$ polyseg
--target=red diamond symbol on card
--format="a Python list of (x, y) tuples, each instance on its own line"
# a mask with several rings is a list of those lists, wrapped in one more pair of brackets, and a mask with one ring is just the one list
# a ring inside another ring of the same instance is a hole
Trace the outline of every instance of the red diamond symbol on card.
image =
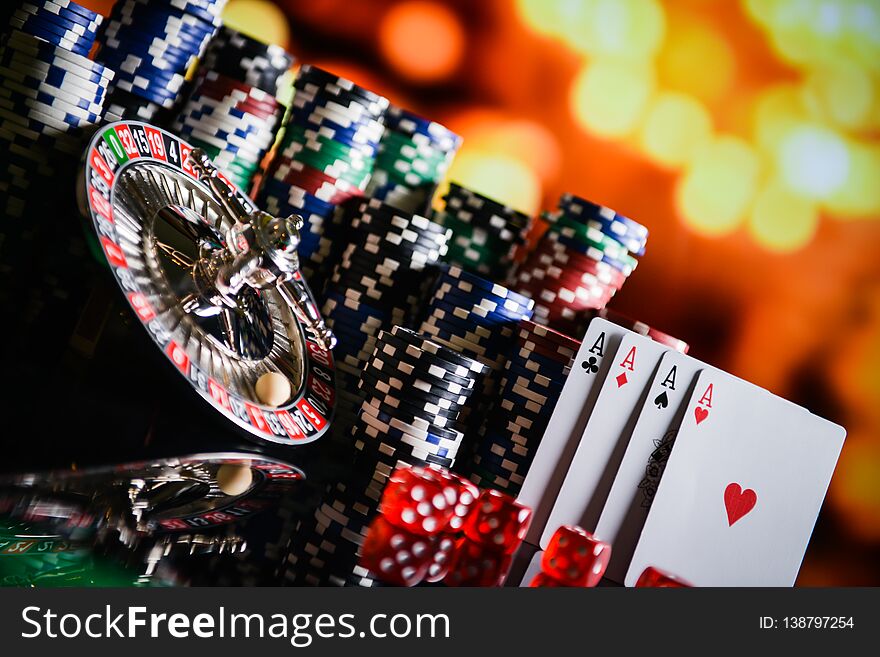
[(628, 380), (625, 372), (620, 373), (616, 378), (617, 384), (618, 382), (618, 387), (622, 387), (623, 385), (627, 383)]

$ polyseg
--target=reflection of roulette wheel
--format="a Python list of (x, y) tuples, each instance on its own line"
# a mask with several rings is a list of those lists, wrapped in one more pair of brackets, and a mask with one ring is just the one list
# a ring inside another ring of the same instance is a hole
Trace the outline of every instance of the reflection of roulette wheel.
[[(25, 329), (15, 336), (21, 384), (2, 399), (12, 423), (3, 440), (2, 470), (19, 471), (162, 458), (186, 453), (228, 451), (272, 454), (288, 461), (293, 458), (290, 447), (311, 444), (326, 433), (334, 412), (333, 336), (324, 325), (297, 267), (299, 217), (279, 218), (260, 212), (197, 152), (171, 134), (135, 121), (101, 127), (86, 151), (78, 188), (79, 203), (103, 270), (93, 272), (85, 284), (71, 284), (64, 295), (82, 297), (76, 328), (61, 359), (40, 361), (40, 344)], [(302, 465), (318, 448), (296, 449), (295, 463)], [(51, 414), (45, 414), (46, 394), (33, 395), (35, 386), (52, 398)], [(58, 240), (68, 239), (69, 225), (58, 225)], [(77, 263), (77, 280), (93, 263)], [(63, 288), (64, 275), (53, 275)], [(51, 327), (54, 316), (41, 322)]]
[(109, 572), (111, 562), (126, 572), (130, 583), (149, 584), (183, 577), (177, 568), (182, 560), (199, 555), (233, 554), (246, 550), (250, 525), (263, 512), (271, 512), (285, 498), (296, 498), (302, 491), (297, 486), (304, 476), (300, 469), (274, 459), (238, 453), (212, 453), (187, 456), (76, 471), (58, 471), (9, 477), (0, 480), (0, 556), (26, 556), (28, 561), (0, 570), (11, 578), (7, 585), (30, 584), (27, 573), (40, 575), (43, 586), (48, 582), (46, 573), (54, 573), (56, 585), (74, 585), (94, 576), (90, 568), (98, 566), (85, 558), (100, 554), (102, 566), (96, 572)]

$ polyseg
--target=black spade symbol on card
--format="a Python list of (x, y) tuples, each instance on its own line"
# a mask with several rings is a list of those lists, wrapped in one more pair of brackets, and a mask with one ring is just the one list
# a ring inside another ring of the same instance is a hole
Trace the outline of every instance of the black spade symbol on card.
[(654, 403), (658, 409), (663, 409), (667, 407), (669, 402), (668, 397), (666, 391), (663, 392), (655, 398)]

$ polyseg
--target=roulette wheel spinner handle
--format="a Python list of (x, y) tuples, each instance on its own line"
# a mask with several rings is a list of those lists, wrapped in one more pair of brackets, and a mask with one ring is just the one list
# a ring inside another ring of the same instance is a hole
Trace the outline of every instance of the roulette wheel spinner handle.
[(200, 293), (191, 295), (182, 301), (186, 311), (204, 316), (218, 314), (224, 306), (233, 307), (238, 306), (237, 294), (246, 285), (258, 290), (274, 287), (293, 313), (328, 351), (335, 347), (336, 339), (315, 308), (302, 281), (297, 250), (300, 240), (299, 231), (303, 226), (303, 218), (295, 214), (287, 218), (275, 217), (258, 209), (250, 213), (237, 198), (236, 191), (223, 180), (205, 152), (194, 148), (189, 155), (190, 164), (201, 182), (206, 185), (230, 221), (231, 227), (228, 231), (225, 253), (214, 253), (196, 263), (193, 274), (199, 283)]

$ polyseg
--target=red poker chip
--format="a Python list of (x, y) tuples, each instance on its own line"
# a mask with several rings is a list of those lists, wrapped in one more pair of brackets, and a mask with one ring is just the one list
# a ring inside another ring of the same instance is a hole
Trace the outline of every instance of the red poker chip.
[(196, 80), (195, 88), (200, 91), (209, 91), (214, 95), (218, 95), (224, 98), (228, 97), (244, 99), (251, 104), (275, 112), (281, 105), (274, 97), (252, 86), (232, 80), (214, 81), (203, 78)]
[(683, 354), (687, 354), (689, 350), (689, 345), (688, 343), (653, 328), (649, 328), (647, 336), (657, 342), (663, 344)]
[(190, 101), (198, 105), (203, 98), (228, 107), (247, 113), (265, 120), (273, 119), (280, 120), (282, 106), (262, 103), (250, 97), (244, 98), (231, 94), (227, 91), (208, 86), (201, 86), (196, 88), (195, 93)]
[(647, 335), (651, 327), (645, 323), (613, 310), (605, 308), (596, 311), (594, 315), (604, 319), (641, 335)]
[(533, 275), (543, 272), (549, 275), (557, 277), (561, 274), (576, 275), (587, 275), (607, 285), (611, 285), (618, 289), (622, 286), (626, 279), (619, 271), (602, 267), (594, 260), (592, 264), (580, 262), (565, 263), (554, 260), (546, 254), (537, 254), (534, 260), (521, 270)]
[(534, 287), (535, 284), (551, 289), (561, 287), (574, 290), (577, 288), (593, 290), (612, 296), (616, 293), (617, 288), (602, 281), (587, 272), (575, 273), (557, 270), (553, 271), (540, 272), (536, 275), (531, 277), (521, 275), (519, 280), (527, 285)]
[(523, 319), (519, 322), (520, 334), (524, 332), (536, 338), (549, 343), (554, 344), (577, 351), (582, 343), (576, 339), (549, 328), (528, 320)]
[(626, 276), (619, 270), (607, 263), (590, 257), (572, 249), (561, 243), (549, 241), (542, 241), (536, 249), (532, 257), (541, 264), (548, 264), (548, 259), (569, 269), (574, 269), (591, 273), (598, 277), (607, 276), (613, 283), (619, 287), (625, 282)]
[(521, 341), (526, 341), (536, 344), (549, 351), (553, 351), (566, 356), (574, 356), (581, 344), (574, 340), (569, 340), (567, 345), (561, 345), (546, 338), (535, 332), (520, 330), (517, 337)]
[(572, 357), (559, 352), (557, 349), (548, 347), (542, 343), (524, 338), (517, 338), (517, 345), (518, 349), (522, 349), (529, 352), (533, 352), (545, 358), (559, 363), (564, 366), (569, 364)]

